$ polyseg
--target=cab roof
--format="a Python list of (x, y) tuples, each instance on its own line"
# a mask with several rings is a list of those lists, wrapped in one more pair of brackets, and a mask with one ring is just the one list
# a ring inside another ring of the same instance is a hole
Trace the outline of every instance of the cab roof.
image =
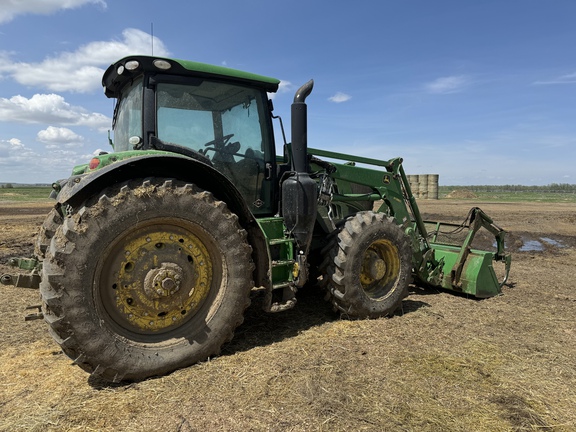
[(281, 81), (277, 79), (229, 68), (191, 61), (152, 56), (135, 55), (126, 57), (109, 66), (103, 76), (102, 83), (106, 96), (113, 98), (118, 97), (125, 84), (145, 73), (154, 73), (185, 77), (208, 78), (216, 79), (248, 85), (262, 89), (268, 92), (276, 92)]

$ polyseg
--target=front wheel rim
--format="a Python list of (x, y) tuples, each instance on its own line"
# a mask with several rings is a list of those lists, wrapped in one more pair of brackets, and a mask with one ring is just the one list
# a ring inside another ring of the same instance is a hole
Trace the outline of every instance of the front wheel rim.
[(360, 280), (364, 293), (369, 297), (375, 300), (380, 300), (384, 299), (393, 292), (395, 286), (400, 274), (401, 265), (399, 253), (397, 247), (390, 241), (386, 239), (380, 239), (371, 243), (363, 255), (361, 265)]

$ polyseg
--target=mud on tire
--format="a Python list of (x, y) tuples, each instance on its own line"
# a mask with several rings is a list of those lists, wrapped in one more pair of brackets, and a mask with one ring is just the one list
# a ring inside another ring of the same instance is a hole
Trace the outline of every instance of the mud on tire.
[(63, 219), (61, 215), (54, 207), (48, 214), (41, 227), (36, 239), (34, 252), (36, 256), (42, 259), (45, 257), (45, 253), (50, 244), (51, 240), (54, 236), (59, 226), (63, 223)]
[(252, 286), (253, 263), (246, 233), (224, 203), (194, 185), (167, 179), (148, 179), (130, 182), (106, 189), (82, 205), (58, 227), (46, 252), (43, 268), (41, 291), (45, 319), (55, 340), (75, 363), (98, 378), (110, 381), (139, 380), (187, 366), (219, 353), (221, 346), (232, 338), (235, 328), (242, 322)]

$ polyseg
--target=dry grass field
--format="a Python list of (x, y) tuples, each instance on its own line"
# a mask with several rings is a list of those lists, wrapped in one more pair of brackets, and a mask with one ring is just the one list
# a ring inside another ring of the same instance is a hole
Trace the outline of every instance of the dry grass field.
[[(76, 430), (80, 431), (145, 430), (190, 431), (576, 431), (576, 292), (574, 280), (576, 257), (576, 203), (485, 203), (474, 201), (442, 200), (419, 202), (426, 218), (461, 222), (471, 206), (480, 206), (501, 226), (510, 231), (509, 244), (513, 257), (511, 277), (501, 296), (480, 301), (435, 290), (412, 287), (411, 295), (404, 300), (402, 310), (392, 318), (361, 321), (345, 321), (336, 316), (314, 287), (301, 291), (295, 310), (268, 315), (260, 311), (260, 299), (255, 297), (233, 341), (226, 346), (221, 356), (166, 376), (131, 384), (110, 386), (92, 380), (62, 354), (50, 337), (43, 321), (23, 321), (26, 306), (39, 303), (37, 291), (0, 286), (0, 431)], [(13, 270), (6, 266), (7, 258), (32, 254), (34, 237), (49, 208), (47, 204), (0, 201), (0, 273)]]

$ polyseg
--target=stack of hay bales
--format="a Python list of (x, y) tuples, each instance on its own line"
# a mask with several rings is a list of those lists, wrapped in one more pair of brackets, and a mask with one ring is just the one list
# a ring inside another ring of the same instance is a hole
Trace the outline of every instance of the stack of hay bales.
[(413, 194), (416, 198), (427, 199), (438, 199), (438, 192), (439, 174), (420, 174), (418, 175), (407, 175), (408, 180)]

